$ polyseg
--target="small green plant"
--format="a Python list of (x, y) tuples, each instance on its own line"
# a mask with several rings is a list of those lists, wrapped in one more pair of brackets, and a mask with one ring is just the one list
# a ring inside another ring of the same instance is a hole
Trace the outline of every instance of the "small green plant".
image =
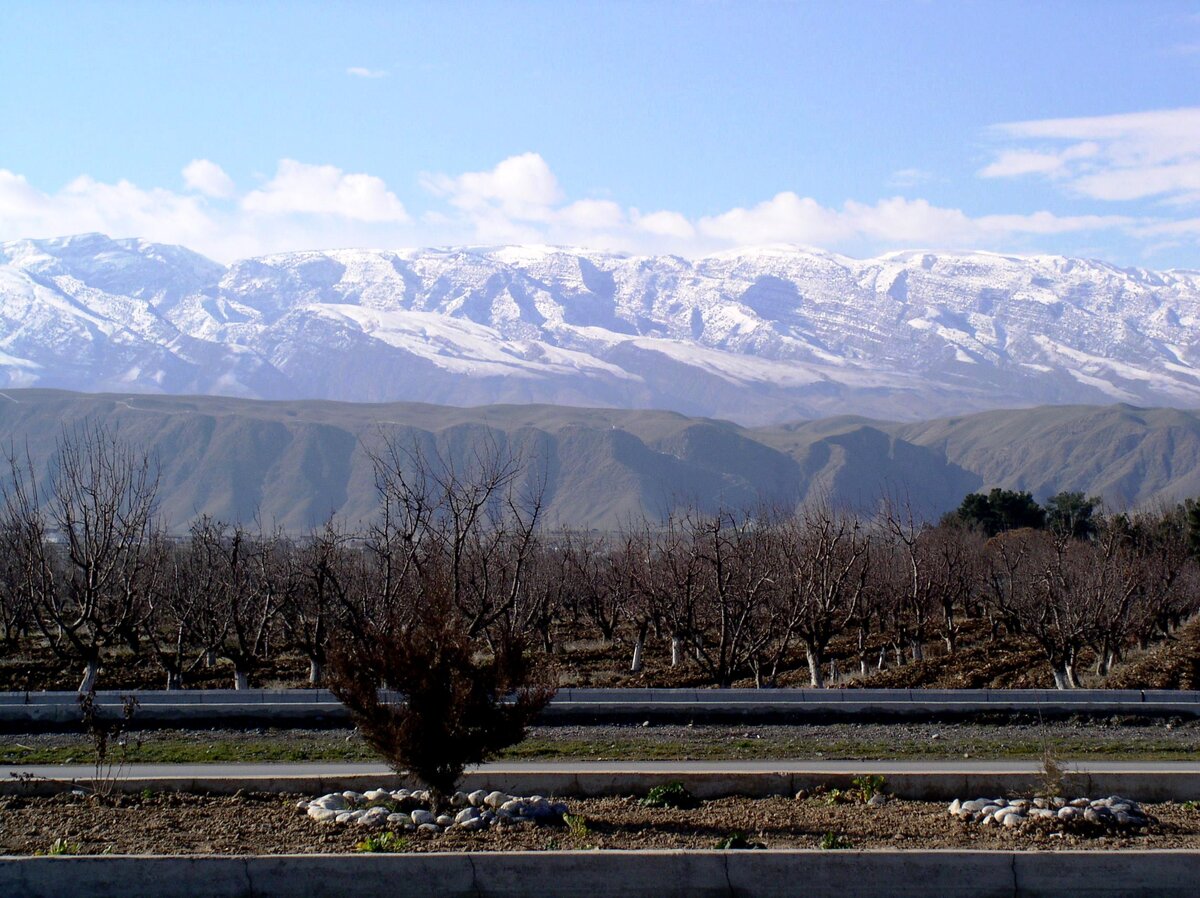
[(852, 848), (851, 842), (846, 838), (839, 834), (831, 832), (825, 832), (818, 843), (821, 850), (837, 850)]
[(690, 809), (698, 806), (699, 802), (681, 782), (673, 781), (651, 789), (641, 803), (644, 807), (659, 808)]
[(834, 788), (825, 792), (822, 797), (824, 804), (831, 806), (848, 803), (852, 800), (850, 792), (840, 789)]
[(409, 846), (408, 837), (400, 836), (390, 830), (381, 833), (372, 835), (357, 843), (355, 847), (358, 852), (369, 853), (401, 852), (406, 850)]
[(140, 793), (142, 801), (150, 801), (154, 797), (154, 793), (152, 789), (148, 788), (143, 788)]
[(578, 840), (586, 839), (591, 833), (585, 817), (581, 815), (564, 814), (562, 818), (571, 836)]
[(852, 785), (864, 803), (869, 802), (874, 795), (883, 793), (886, 785), (886, 777), (875, 775), (863, 775), (851, 779)]
[(1181, 805), (1181, 809), (1188, 811), (1195, 811), (1200, 809), (1200, 803), (1195, 800), (1186, 800)]
[(35, 851), (35, 856), (60, 856), (77, 855), (82, 852), (82, 848), (80, 844), (68, 840), (60, 837), (55, 839), (51, 844), (48, 849)]
[(734, 831), (724, 839), (716, 843), (715, 848), (718, 850), (744, 850), (761, 849), (766, 848), (764, 844), (759, 842), (753, 841), (744, 833), (739, 831)]

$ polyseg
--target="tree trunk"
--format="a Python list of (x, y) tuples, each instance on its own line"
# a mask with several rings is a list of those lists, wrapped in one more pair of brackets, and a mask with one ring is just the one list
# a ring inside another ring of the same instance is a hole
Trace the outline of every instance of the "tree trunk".
[(824, 685), (822, 666), (822, 659), (819, 652), (811, 647), (806, 647), (806, 655), (810, 673), (810, 683), (813, 688), (822, 688)]
[(246, 691), (249, 687), (249, 674), (247, 671), (235, 670), (234, 675), (234, 689), (238, 691)]
[(209, 649), (205, 652), (204, 659), (204, 666), (207, 668), (211, 668), (215, 666), (217, 662), (217, 653), (215, 649)]
[(310, 668), (308, 681), (310, 685), (317, 685), (321, 683), (323, 678), (323, 666), (320, 660), (314, 659), (310, 659)]
[(677, 636), (671, 638), (671, 667), (677, 667), (682, 661), (682, 653), (683, 647), (682, 640)]
[(1053, 668), (1053, 673), (1056, 689), (1065, 690), (1072, 688), (1070, 681), (1068, 669), (1066, 665), (1055, 665)]
[(165, 689), (168, 691), (175, 691), (182, 690), (182, 677), (180, 671), (171, 670), (167, 670)]
[(98, 675), (98, 660), (94, 659), (90, 659), (86, 661), (84, 675), (78, 689), (79, 694), (86, 694), (94, 692)]
[(644, 641), (640, 633), (634, 645), (632, 660), (630, 666), (630, 673), (641, 673), (643, 666), (643, 661)]

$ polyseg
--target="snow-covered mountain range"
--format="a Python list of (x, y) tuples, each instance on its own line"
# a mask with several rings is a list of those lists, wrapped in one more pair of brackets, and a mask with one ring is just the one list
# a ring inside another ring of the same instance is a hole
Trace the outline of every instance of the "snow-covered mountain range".
[(754, 424), (847, 413), (911, 420), (999, 407), (1118, 401), (1144, 405), (1200, 406), (1200, 272), (1123, 269), (1095, 261), (1049, 256), (1018, 257), (981, 253), (901, 252), (863, 261), (796, 247), (754, 248), (689, 260), (672, 256), (644, 257), (546, 247), (499, 247), (386, 251), (350, 250), (283, 254), (220, 265), (183, 248), (91, 235), (0, 243), (0, 383), (5, 386), (365, 401), (415, 400), (458, 405), (529, 402), (667, 409)]

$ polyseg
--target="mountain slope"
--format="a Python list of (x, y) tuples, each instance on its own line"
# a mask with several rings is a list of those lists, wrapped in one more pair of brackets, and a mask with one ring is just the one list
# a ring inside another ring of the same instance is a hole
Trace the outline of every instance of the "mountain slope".
[(896, 253), (867, 261), (790, 247), (765, 247), (698, 258), (643, 257), (542, 247), (503, 247), (391, 252), (360, 250), (294, 253), (241, 261), (225, 268), (178, 247), (86, 236), (0, 244), (0, 386), (372, 401), (408, 400), (462, 404), (529, 403), (658, 408), (758, 425), (842, 413), (904, 421), (1002, 407), (1113, 402), (1184, 407), (1200, 406), (1200, 273), (1118, 269), (1100, 262), (1052, 257), (1012, 257), (981, 253)]
[(518, 405), (460, 408), (411, 403), (372, 404), (124, 394), (90, 395), (37, 389), (7, 391), (0, 401), (0, 446), (30, 451), (44, 477), (61, 434), (86, 421), (101, 421), (128, 442), (145, 448), (157, 459), (161, 471), (160, 510), (176, 530), (202, 514), (305, 531), (335, 513), (353, 524), (372, 516), (376, 504), (370, 454), (391, 439), (399, 448), (447, 458), (464, 469), (484, 446), (522, 461), (525, 489), (543, 489), (546, 525), (611, 529), (646, 516), (653, 520), (688, 507), (750, 509), (763, 504), (784, 509), (819, 500), (871, 511), (884, 496), (911, 502), (918, 513), (931, 518), (955, 507), (967, 492), (991, 486), (1032, 490), (1040, 500), (1066, 488), (1103, 496), (1115, 508), (1200, 495), (1200, 413), (1128, 407), (1045, 407), (915, 423), (876, 422), (847, 417), (756, 429), (671, 412)]

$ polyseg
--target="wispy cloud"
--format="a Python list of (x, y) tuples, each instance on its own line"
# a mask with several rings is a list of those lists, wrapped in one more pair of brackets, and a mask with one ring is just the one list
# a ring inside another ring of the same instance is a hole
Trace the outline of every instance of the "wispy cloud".
[(933, 173), (919, 168), (905, 168), (893, 172), (888, 182), (893, 188), (912, 188), (929, 182), (934, 179)]
[(996, 125), (992, 133), (1009, 145), (999, 149), (994, 160), (980, 171), (981, 176), (990, 178), (1038, 175), (1057, 179), (1072, 193), (1101, 201), (1128, 201), (1152, 198), (1168, 202), (1188, 202), (1200, 193), (1200, 106), (1103, 116), (1041, 120)]
[(358, 66), (354, 66), (346, 68), (346, 74), (354, 77), (368, 79), (378, 79), (386, 77), (389, 72), (379, 69), (374, 69)]

